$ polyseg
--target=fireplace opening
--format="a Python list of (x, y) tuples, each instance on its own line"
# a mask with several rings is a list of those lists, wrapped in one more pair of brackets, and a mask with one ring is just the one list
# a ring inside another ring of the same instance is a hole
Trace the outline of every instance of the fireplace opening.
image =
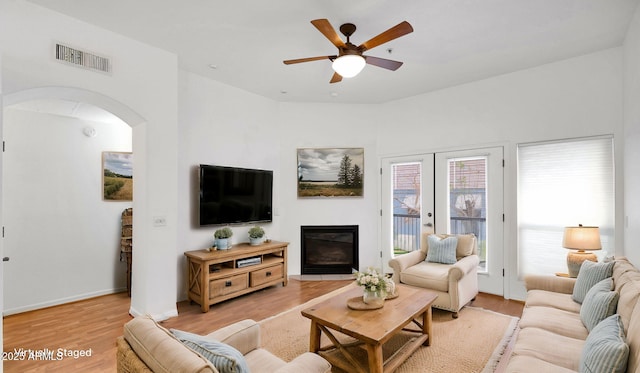
[(302, 274), (351, 274), (353, 268), (358, 269), (358, 225), (342, 225), (340, 226), (301, 226), (301, 246)]

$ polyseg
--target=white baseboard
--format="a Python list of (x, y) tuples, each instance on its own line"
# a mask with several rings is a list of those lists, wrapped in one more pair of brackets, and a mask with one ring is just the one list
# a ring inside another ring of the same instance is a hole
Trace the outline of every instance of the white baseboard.
[(3, 316), (5, 316), (46, 308), (59, 305), (73, 302), (92, 298), (100, 296), (122, 292), (126, 291), (126, 288), (118, 288), (114, 289), (108, 289), (95, 292), (87, 293), (64, 298), (57, 299), (39, 303), (35, 304), (27, 305), (3, 310)]

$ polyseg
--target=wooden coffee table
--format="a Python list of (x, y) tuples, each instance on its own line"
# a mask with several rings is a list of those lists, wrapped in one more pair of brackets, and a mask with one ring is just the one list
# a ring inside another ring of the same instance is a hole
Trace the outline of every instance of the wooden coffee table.
[[(399, 295), (397, 298), (385, 301), (384, 307), (376, 310), (354, 310), (347, 307), (347, 299), (362, 295), (363, 289), (359, 287), (337, 295), (302, 311), (302, 315), (311, 320), (310, 341), (310, 351), (320, 354), (334, 365), (349, 372), (392, 372), (398, 367), (420, 346), (429, 346), (432, 341), (432, 312), (431, 305), (438, 295), (428, 290), (401, 285), (398, 286)], [(402, 330), (418, 333), (417, 337), (411, 339), (386, 361), (383, 360), (382, 345)], [(363, 348), (367, 351), (368, 366), (364, 366), (354, 355), (351, 348)], [(341, 343), (335, 335), (336, 331), (356, 339), (353, 343)], [(333, 345), (325, 347), (320, 346), (322, 332), (328, 337)], [(418, 330), (404, 328), (414, 322), (419, 328)]]

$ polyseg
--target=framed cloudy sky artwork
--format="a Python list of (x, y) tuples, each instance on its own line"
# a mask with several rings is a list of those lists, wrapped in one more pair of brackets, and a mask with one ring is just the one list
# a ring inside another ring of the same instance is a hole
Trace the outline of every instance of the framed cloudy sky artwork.
[(316, 197), (362, 197), (364, 184), (364, 148), (299, 148), (297, 152), (298, 172), (297, 189), (299, 198)]

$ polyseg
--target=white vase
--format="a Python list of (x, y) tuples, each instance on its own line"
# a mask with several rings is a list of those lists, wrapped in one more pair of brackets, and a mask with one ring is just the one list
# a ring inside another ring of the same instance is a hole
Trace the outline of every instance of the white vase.
[(228, 249), (228, 243), (229, 239), (228, 238), (224, 238), (222, 239), (216, 239), (216, 246), (218, 250), (224, 250)]
[(386, 296), (386, 292), (383, 290), (372, 291), (365, 289), (363, 295), (363, 302), (368, 305), (375, 306), (382, 306), (384, 303)]
[(253, 246), (257, 246), (263, 243), (263, 237), (255, 238), (251, 238), (250, 236), (250, 245)]

